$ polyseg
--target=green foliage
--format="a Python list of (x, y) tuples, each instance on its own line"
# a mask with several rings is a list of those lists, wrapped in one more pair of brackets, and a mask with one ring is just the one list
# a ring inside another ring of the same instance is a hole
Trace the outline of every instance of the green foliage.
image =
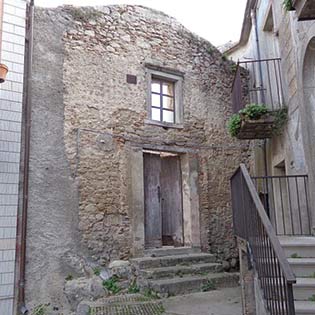
[[(246, 119), (257, 120), (268, 113), (268, 109), (266, 105), (262, 104), (256, 104), (252, 103), (254, 104), (249, 104), (244, 108), (239, 111), (239, 113), (235, 114), (229, 119), (227, 127), (229, 132), (232, 137), (236, 137), (240, 131), (242, 119)], [(275, 113), (275, 132), (280, 133), (283, 126), (286, 121), (287, 113), (286, 109), (281, 109)]]
[(208, 53), (211, 54), (214, 52), (214, 49), (210, 44), (207, 48)]
[(101, 271), (100, 267), (96, 267), (94, 268), (93, 269), (94, 275), (99, 276), (101, 272)]
[(45, 315), (46, 313), (47, 308), (46, 310), (47, 305), (43, 304), (39, 304), (41, 305), (37, 305), (34, 309), (33, 308), (32, 315)]
[(102, 12), (96, 10), (92, 8), (87, 9), (83, 9), (78, 7), (68, 6), (65, 7), (65, 8), (68, 13), (72, 16), (74, 20), (85, 23), (89, 22), (89, 20), (96, 20), (102, 16)]
[(230, 67), (231, 70), (234, 74), (236, 71), (238, 66), (236, 65), (238, 64), (232, 63)]
[(159, 295), (158, 294), (158, 293), (151, 289), (145, 289), (143, 293), (144, 296), (150, 299), (160, 299)]
[(312, 296), (308, 298), (309, 301), (314, 302), (315, 302), (315, 295), (313, 294)]
[(283, 108), (275, 112), (274, 113), (275, 121), (275, 125), (274, 132), (276, 135), (280, 135), (282, 133), (283, 127), (286, 123), (288, 118), (288, 112), (286, 107)]
[(208, 280), (207, 282), (203, 284), (202, 288), (201, 288), (203, 292), (212, 291), (212, 290), (216, 290), (216, 287), (214, 282), (212, 281), (214, 280)]
[(70, 281), (73, 280), (73, 276), (70, 274), (68, 274), (65, 279), (66, 281)]
[(102, 284), (103, 284), (104, 288), (106, 288), (110, 293), (114, 294), (118, 294), (121, 290), (121, 289), (118, 284), (119, 278), (116, 276), (114, 276), (107, 280), (104, 280)]
[(227, 55), (225, 54), (223, 54), (221, 58), (222, 58), (222, 61), (227, 61), (228, 59)]
[(228, 126), (228, 130), (230, 134), (232, 137), (236, 137), (240, 130), (241, 126), (241, 118), (239, 114), (235, 114), (229, 119)]
[(268, 112), (268, 109), (266, 105), (262, 104), (255, 104), (254, 103), (246, 105), (246, 107), (240, 110), (239, 113), (240, 114), (245, 117), (251, 119), (258, 119), (260, 118)]
[(159, 306), (159, 310), (158, 311), (160, 315), (161, 313), (161, 315), (165, 313), (165, 308), (162, 304), (160, 305)]
[(315, 278), (315, 272), (314, 272), (308, 277), (311, 278)]
[(283, 2), (283, 6), (286, 11), (290, 11), (295, 9), (294, 8), (293, 5), (292, 0), (284, 0)]
[(293, 255), (292, 253), (290, 257), (293, 258), (300, 258), (302, 257), (297, 254), (297, 253), (293, 253)]
[(130, 284), (128, 289), (128, 293), (133, 294), (135, 294), (140, 292), (140, 288), (137, 285), (136, 280), (133, 280)]

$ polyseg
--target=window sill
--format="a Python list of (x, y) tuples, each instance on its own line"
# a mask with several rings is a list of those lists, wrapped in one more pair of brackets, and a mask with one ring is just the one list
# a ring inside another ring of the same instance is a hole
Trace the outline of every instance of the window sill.
[(184, 128), (183, 124), (178, 124), (162, 122), (151, 120), (149, 119), (145, 119), (144, 123), (149, 125), (153, 125), (158, 126), (165, 128), (182, 129)]

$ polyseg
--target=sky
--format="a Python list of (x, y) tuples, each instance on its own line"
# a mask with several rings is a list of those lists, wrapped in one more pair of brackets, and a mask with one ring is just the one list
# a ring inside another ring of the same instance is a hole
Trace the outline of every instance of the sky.
[(69, 4), (79, 6), (85, 6), (119, 4), (135, 4), (147, 6), (164, 12), (174, 17), (191, 31), (206, 39), (216, 46), (224, 44), (231, 40), (238, 41), (240, 36), (246, 0), (35, 0), (35, 5), (45, 7), (55, 7), (64, 4)]

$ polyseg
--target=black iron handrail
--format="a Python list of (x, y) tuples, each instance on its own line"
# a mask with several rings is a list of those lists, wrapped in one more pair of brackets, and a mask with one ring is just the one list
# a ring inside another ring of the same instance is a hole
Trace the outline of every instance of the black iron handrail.
[(295, 315), (294, 299), (293, 294), (293, 284), (296, 283), (296, 279), (289, 264), (264, 207), (255, 188), (254, 184), (244, 164), (240, 166), (231, 178), (232, 203), (234, 230), (237, 236), (247, 241), (253, 257), (254, 266), (258, 276), (268, 310), (271, 315)]
[(311, 224), (311, 217), (309, 201), (308, 180), (308, 175), (289, 175), (281, 176), (277, 176), (260, 176), (252, 177), (254, 183), (257, 191), (271, 221), (277, 235), (311, 235), (312, 231)]
[(247, 103), (265, 104), (272, 111), (282, 108), (284, 104), (283, 85), (281, 71), (281, 58), (272, 58), (270, 59), (248, 60), (238, 61), (232, 88), (232, 108), (234, 113), (237, 113), (240, 109), (244, 108)]

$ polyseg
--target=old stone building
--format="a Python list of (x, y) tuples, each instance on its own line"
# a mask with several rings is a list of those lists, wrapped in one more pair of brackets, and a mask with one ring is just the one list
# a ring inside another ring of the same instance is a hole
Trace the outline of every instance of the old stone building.
[(233, 64), (208, 42), (190, 32), (175, 20), (161, 12), (138, 6), (113, 6), (94, 8), (81, 8), (67, 6), (54, 9), (35, 9), (31, 82), (29, 88), (31, 116), (30, 151), (27, 195), (28, 205), (26, 252), (26, 302), (30, 308), (43, 303), (50, 303), (60, 309), (67, 309), (68, 301), (63, 292), (66, 278), (84, 276), (91, 266), (107, 266), (112, 261), (144, 256), (151, 248), (188, 248), (214, 254), (219, 261), (225, 261), (225, 268), (235, 267), (238, 256), (233, 235), (229, 185), (229, 177), (240, 162), (247, 162), (249, 157), (249, 143), (231, 139), (226, 130), (226, 123), (230, 113), (230, 90), (234, 75)]

